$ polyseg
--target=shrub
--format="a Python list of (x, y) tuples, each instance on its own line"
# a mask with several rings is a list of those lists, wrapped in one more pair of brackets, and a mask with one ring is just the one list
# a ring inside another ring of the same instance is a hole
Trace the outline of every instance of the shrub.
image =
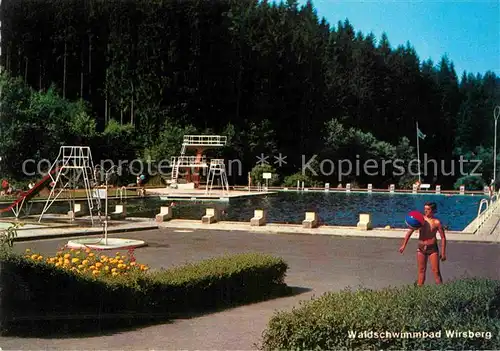
[[(284, 279), (288, 265), (281, 259), (270, 256), (252, 253), (220, 257), (174, 268), (155, 271), (143, 269), (120, 268), (123, 274), (109, 274), (101, 267), (100, 273), (94, 273), (95, 269), (76, 271), (74, 264), (65, 262), (69, 257), (64, 257), (67, 253), (60, 252), (56, 259), (40, 259), (38, 254), (29, 253), (29, 258), (22, 255), (4, 252), (0, 260), (0, 283), (6, 288), (2, 291), (0, 308), (3, 307), (1, 325), (2, 333), (15, 332), (17, 328), (26, 329), (27, 322), (30, 328), (42, 329), (47, 327), (46, 323), (29, 322), (40, 318), (57, 326), (57, 319), (74, 319), (76, 324), (64, 320), (67, 329), (74, 327), (78, 330), (78, 322), (83, 318), (91, 318), (98, 321), (111, 318), (116, 320), (123, 319), (129, 321), (143, 317), (164, 319), (186, 313), (200, 312), (246, 302), (256, 301), (287, 292)], [(56, 266), (59, 262), (59, 257), (63, 257), (63, 264)], [(128, 264), (120, 255), (121, 260)], [(71, 253), (76, 256), (76, 250)]]
[(284, 187), (296, 187), (298, 181), (300, 186), (301, 186), (303, 181), (305, 187), (322, 187), (322, 183), (318, 181), (313, 179), (309, 176), (305, 174), (302, 174), (302, 172), (299, 172), (285, 177), (283, 184)]
[[(274, 186), (279, 184), (279, 176), (276, 170), (272, 165), (266, 164), (260, 164), (253, 167), (251, 171), (252, 186), (256, 186), (259, 183), (264, 186), (266, 183), (270, 186)], [(267, 180), (263, 178), (263, 173), (271, 173), (271, 179)]]
[[(279, 312), (272, 317), (263, 335), (262, 350), (287, 349), (291, 350), (308, 349), (465, 349), (500, 349), (500, 281), (481, 279), (468, 279), (454, 281), (443, 285), (411, 286), (400, 288), (390, 288), (379, 291), (363, 289), (356, 291), (348, 289), (335, 293), (328, 293), (319, 298), (302, 304), (301, 308), (295, 308), (290, 312)], [(354, 333), (365, 333), (385, 332), (398, 333), (405, 332), (418, 333), (442, 332), (434, 335), (402, 334), (383, 339), (381, 335), (365, 335), (365, 337), (354, 337)], [(475, 338), (463, 337), (450, 337), (446, 331), (475, 332), (489, 332), (483, 336)]]
[(5, 229), (0, 230), (0, 250), (6, 250), (12, 248), (14, 240), (17, 236), (17, 229), (20, 227), (24, 226), (24, 223), (16, 222), (18, 223), (12, 223), (11, 226)]
[(466, 190), (483, 190), (483, 189), (486, 184), (484, 180), (480, 177), (479, 176), (475, 176), (469, 175), (471, 176), (465, 176), (458, 179), (457, 180), (454, 185), (455, 190), (460, 188), (460, 186), (464, 185)]

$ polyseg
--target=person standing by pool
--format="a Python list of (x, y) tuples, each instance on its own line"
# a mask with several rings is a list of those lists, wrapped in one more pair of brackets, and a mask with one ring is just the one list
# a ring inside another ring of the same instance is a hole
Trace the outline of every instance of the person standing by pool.
[[(417, 252), (417, 256), (418, 276), (417, 285), (421, 286), (424, 284), (427, 265), (427, 260), (429, 257), (436, 284), (442, 284), (443, 281), (440, 270), (440, 265), (439, 261), (446, 261), (446, 238), (444, 230), (441, 223), (434, 215), (437, 211), (437, 205), (433, 202), (427, 202), (424, 207), (424, 217), (425, 221), (422, 227), (419, 228), (419, 240)], [(406, 234), (402, 245), (399, 250), (402, 255), (411, 236), (416, 229), (409, 228)], [(436, 236), (439, 231), (441, 242), (441, 254), (440, 254)]]

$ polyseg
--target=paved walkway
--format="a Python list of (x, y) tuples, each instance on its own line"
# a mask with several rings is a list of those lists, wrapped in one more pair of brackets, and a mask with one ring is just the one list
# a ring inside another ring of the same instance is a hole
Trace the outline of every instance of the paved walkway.
[[(250, 223), (224, 221), (210, 224), (202, 224), (201, 221), (176, 219), (159, 224), (159, 227), (181, 229), (205, 229), (235, 231), (247, 231), (257, 233), (292, 234), (327, 235), (336, 236), (392, 238), (404, 238), (405, 234), (405, 229), (392, 229), (376, 228), (372, 230), (360, 230), (355, 227), (339, 226), (321, 226), (317, 228), (309, 229), (304, 228), (300, 225), (290, 224), (277, 224), (273, 223), (262, 226), (250, 226)], [(448, 240), (455, 241), (494, 242), (500, 242), (500, 226), (494, 230), (491, 230), (499, 220), (499, 215), (493, 215), (487, 223), (483, 227), (482, 231), (476, 234), (451, 231), (445, 233)], [(412, 239), (417, 239), (419, 235), (415, 232)]]
[[(137, 260), (157, 268), (166, 268), (223, 254), (253, 251), (282, 256), (290, 265), (286, 281), (289, 285), (303, 288), (306, 292), (295, 296), (248, 305), (191, 319), (181, 319), (168, 323), (101, 335), (43, 338), (24, 338), (6, 337), (0, 338), (0, 348), (7, 350), (83, 350), (167, 350), (209, 350), (253, 350), (275, 309), (290, 309), (301, 301), (328, 291), (337, 291), (349, 286), (356, 287), (360, 285), (376, 289), (413, 283), (416, 278), (416, 267), (415, 258), (416, 242), (411, 242), (403, 256), (398, 251), (402, 239), (360, 238), (319, 235), (277, 235), (238, 230), (233, 231), (214, 230), (212, 226), (203, 230), (166, 228), (119, 235), (122, 237), (145, 240), (150, 246), (136, 250)], [(463, 242), (450, 241), (448, 248), (448, 260), (442, 266), (444, 280), (466, 276), (477, 276), (500, 279), (500, 245), (491, 243)], [(16, 243), (14, 247), (21, 252), (29, 247), (44, 254), (53, 253), (68, 241), (60, 239), (49, 239), (36, 241)], [(429, 271), (429, 283), (433, 284)]]

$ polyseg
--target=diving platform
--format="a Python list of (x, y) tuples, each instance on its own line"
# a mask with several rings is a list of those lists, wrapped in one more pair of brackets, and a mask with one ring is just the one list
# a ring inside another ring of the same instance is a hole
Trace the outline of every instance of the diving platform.
[(171, 160), (171, 164), (178, 167), (201, 167), (205, 168), (208, 167), (208, 162), (207, 164), (206, 156), (202, 156), (201, 159), (196, 156), (181, 156), (177, 157), (172, 157)]
[(217, 147), (221, 147), (227, 145), (227, 136), (213, 135), (185, 135), (183, 139), (183, 146), (198, 146)]
[[(225, 146), (227, 143), (227, 136), (217, 135), (184, 135), (180, 156), (171, 158), (171, 169), (172, 167), (170, 185), (172, 187), (178, 187), (179, 170), (182, 168), (187, 168), (187, 172), (186, 177), (188, 182), (192, 182), (195, 188), (198, 188), (200, 183), (200, 176), (198, 172), (199, 168), (208, 168), (209, 166), (205, 155), (203, 155), (205, 150)], [(188, 149), (194, 149), (196, 156), (187, 156), (186, 153)], [(192, 168), (194, 172), (190, 172)]]
[(190, 201), (201, 202), (206, 201), (227, 202), (231, 199), (238, 198), (258, 197), (265, 196), (269, 196), (278, 193), (274, 191), (255, 191), (233, 190), (229, 191), (218, 188), (219, 189), (213, 189), (209, 194), (203, 189), (183, 189), (161, 188), (155, 188), (148, 190), (148, 194), (152, 196), (158, 196), (161, 201)]

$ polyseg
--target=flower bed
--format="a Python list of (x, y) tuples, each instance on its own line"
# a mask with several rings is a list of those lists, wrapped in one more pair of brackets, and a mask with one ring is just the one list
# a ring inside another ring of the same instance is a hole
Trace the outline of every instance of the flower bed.
[(346, 349), (373, 350), (390, 349), (394, 350), (441, 349), (500, 349), (500, 281), (484, 279), (466, 279), (454, 281), (443, 285), (430, 285), (423, 287), (409, 286), (397, 289), (392, 288), (379, 291), (365, 290), (328, 293), (317, 299), (303, 303), (301, 307), (288, 312), (279, 312), (272, 317), (264, 333), (262, 349), (267, 350), (285, 349), (290, 350), (335, 350)]
[[(218, 257), (191, 264), (158, 271), (151, 270), (148, 266), (137, 263), (132, 255), (117, 254), (112, 257), (88, 250), (64, 250), (51, 257), (45, 257), (29, 251), (24, 254), (3, 253), (0, 258), (0, 278), (3, 289), (0, 297), (1, 327), (2, 334), (24, 329), (34, 334), (39, 328), (48, 333), (63, 325), (68, 329), (80, 330), (84, 319), (99, 321), (99, 325), (104, 326), (103, 320), (125, 320), (129, 323), (142, 318), (159, 318), (163, 320), (188, 313), (196, 313), (243, 303), (257, 301), (288, 293), (284, 280), (288, 266), (281, 258), (252, 253)], [(85, 324), (93, 324), (87, 320)]]
[(50, 265), (63, 268), (79, 274), (90, 274), (94, 276), (103, 277), (125, 275), (139, 271), (146, 271), (150, 268), (146, 265), (137, 263), (133, 255), (133, 251), (129, 251), (127, 257), (120, 252), (117, 252), (114, 257), (94, 252), (90, 249), (83, 250), (69, 249), (64, 249), (57, 252), (55, 256), (45, 258), (41, 255), (37, 253), (33, 253), (30, 249), (26, 249), (25, 259), (36, 261), (43, 261)]

